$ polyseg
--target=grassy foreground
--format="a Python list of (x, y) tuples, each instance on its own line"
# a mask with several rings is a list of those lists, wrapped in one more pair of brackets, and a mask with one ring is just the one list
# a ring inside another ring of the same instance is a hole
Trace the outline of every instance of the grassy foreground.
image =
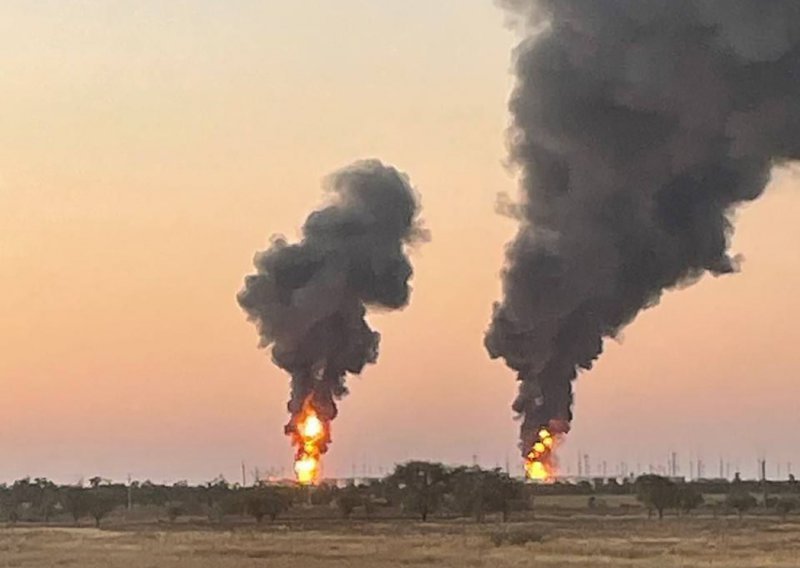
[(131, 524), (115, 523), (106, 529), (54, 527), (26, 527), (0, 528), (0, 568), (66, 567), (95, 568), (145, 567), (150, 568), (237, 568), (264, 567), (387, 568), (415, 566), (461, 567), (585, 567), (610, 566), (643, 567), (800, 567), (800, 523), (793, 519), (785, 523), (776, 518), (672, 518), (659, 522), (636, 517), (575, 516), (549, 517), (503, 525), (492, 523), (480, 525), (458, 521), (423, 523), (411, 521), (293, 521), (271, 524), (210, 525), (192, 522)]

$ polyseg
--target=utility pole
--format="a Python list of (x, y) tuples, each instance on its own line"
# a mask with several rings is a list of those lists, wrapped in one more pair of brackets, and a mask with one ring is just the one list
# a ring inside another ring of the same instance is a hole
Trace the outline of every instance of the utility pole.
[(127, 509), (129, 513), (132, 509), (132, 483), (131, 474), (128, 474), (127, 479)]
[(246, 468), (245, 463), (243, 460), (241, 463), (242, 483), (242, 487), (246, 487)]

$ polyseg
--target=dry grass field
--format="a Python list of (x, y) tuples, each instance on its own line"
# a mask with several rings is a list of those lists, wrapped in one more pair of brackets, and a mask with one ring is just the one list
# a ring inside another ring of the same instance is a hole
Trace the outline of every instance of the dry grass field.
[[(504, 525), (492, 523), (478, 525), (464, 521), (433, 522), (424, 524), (412, 521), (292, 521), (263, 524), (212, 525), (196, 522), (126, 524), (120, 521), (109, 523), (106, 529), (26, 526), (0, 528), (0, 568), (39, 568), (46, 567), (113, 568), (131, 567), (152, 568), (245, 568), (256, 567), (283, 568), (385, 568), (427, 566), (452, 568), (475, 567), (589, 567), (608, 566), (662, 568), (675, 567), (800, 567), (800, 522), (794, 519), (784, 523), (776, 518), (668, 518), (661, 522), (636, 516), (571, 515), (548, 516)], [(516, 545), (501, 537), (506, 534), (530, 541)]]

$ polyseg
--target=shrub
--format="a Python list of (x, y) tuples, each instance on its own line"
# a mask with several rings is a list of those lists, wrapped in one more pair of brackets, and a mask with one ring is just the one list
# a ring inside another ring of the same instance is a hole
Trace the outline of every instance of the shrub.
[(267, 516), (272, 522), (281, 514), (287, 511), (290, 505), (290, 501), (287, 496), (276, 488), (272, 487), (260, 487), (249, 490), (245, 498), (245, 506), (247, 513), (251, 516), (259, 523)]
[(742, 490), (738, 490), (729, 494), (726, 500), (726, 505), (730, 508), (736, 510), (741, 519), (745, 513), (757, 505), (757, 501), (755, 497), (748, 492)]
[(657, 512), (659, 519), (663, 518), (663, 513), (664, 509), (678, 506), (678, 488), (672, 481), (664, 477), (650, 474), (641, 476), (635, 481), (636, 493), (637, 499), (647, 507), (648, 512), (649, 517), (654, 509)]
[(350, 486), (340, 492), (336, 500), (338, 508), (343, 518), (347, 519), (350, 518), (356, 507), (361, 506), (363, 500), (357, 488), (353, 486)]
[(800, 502), (796, 498), (790, 497), (781, 497), (775, 504), (775, 509), (781, 516), (785, 520), (789, 513), (796, 510), (800, 507)]

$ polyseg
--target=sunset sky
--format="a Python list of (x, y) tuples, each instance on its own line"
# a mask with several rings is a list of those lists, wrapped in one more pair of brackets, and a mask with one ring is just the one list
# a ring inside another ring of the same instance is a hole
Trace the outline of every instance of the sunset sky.
[[(241, 467), (290, 471), (291, 449), (284, 433), (288, 380), (257, 347), (256, 332), (234, 300), (256, 251), (266, 247), (273, 232), (295, 239), (306, 214), (322, 202), (321, 178), (356, 159), (376, 157), (408, 173), (422, 197), (423, 217), (434, 238), (411, 255), (416, 271), (411, 305), (402, 312), (369, 317), (382, 336), (380, 362), (350, 382), (351, 394), (342, 402), (324, 472), (332, 476), (385, 470), (410, 457), (434, 460), (518, 467), (517, 426), (510, 409), (516, 386), (512, 372), (487, 357), (482, 342), (493, 302), (499, 297), (504, 244), (513, 236), (515, 223), (493, 212), (498, 192), (516, 193), (515, 175), (504, 166), (511, 54), (516, 38), (491, 0), (190, 1), (120, 0), (115, 2), (10, 0), (0, 4), (0, 433), (0, 482), (31, 474), (69, 482), (93, 476), (205, 481), (219, 474), (239, 480)], [(562, 470), (574, 472), (578, 452), (589, 452), (594, 467), (662, 463), (674, 449), (685, 463), (701, 457), (712, 475), (721, 456), (752, 476), (759, 456), (768, 458), (770, 476), (791, 461), (799, 473), (800, 332), (799, 173), (781, 169), (762, 200), (739, 211), (733, 252), (744, 254), (743, 272), (670, 293), (613, 342), (594, 370), (578, 379), (574, 428), (562, 451)]]

